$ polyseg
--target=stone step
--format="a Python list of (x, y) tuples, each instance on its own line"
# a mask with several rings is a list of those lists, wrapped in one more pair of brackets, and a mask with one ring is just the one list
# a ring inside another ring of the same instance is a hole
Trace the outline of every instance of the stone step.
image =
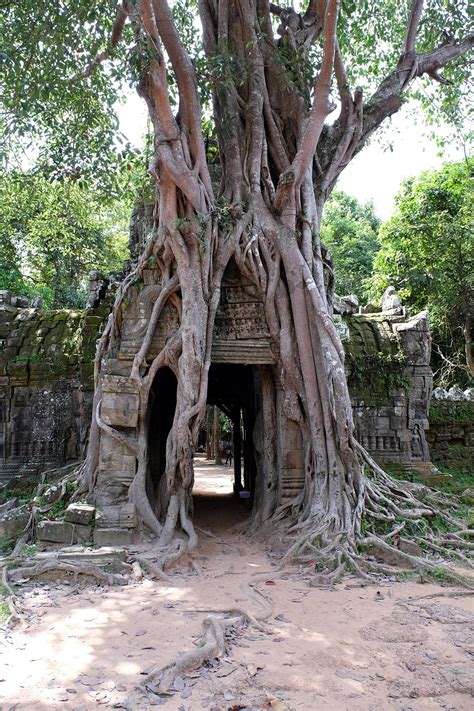
[(127, 551), (122, 548), (110, 546), (93, 549), (79, 545), (64, 547), (59, 550), (42, 552), (36, 554), (32, 560), (38, 563), (48, 560), (57, 560), (76, 564), (89, 565), (91, 564), (96, 565), (106, 572), (115, 573), (123, 573), (128, 569), (126, 564), (127, 556)]

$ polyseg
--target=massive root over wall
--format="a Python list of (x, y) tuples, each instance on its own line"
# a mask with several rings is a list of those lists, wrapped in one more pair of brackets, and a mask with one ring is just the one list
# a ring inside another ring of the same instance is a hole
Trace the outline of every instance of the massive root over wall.
[[(83, 484), (92, 494), (96, 479), (99, 438), (104, 431), (134, 454), (138, 467), (129, 495), (144, 523), (174, 559), (184, 548), (193, 549), (197, 539), (189, 514), (193, 477), (192, 455), (205, 411), (214, 323), (224, 271), (231, 257), (259, 291), (276, 351), (287, 416), (300, 426), (305, 456), (305, 485), (299, 497), (278, 511), (273, 491), (260, 490), (254, 520), (280, 522), (295, 540), (286, 556), (318, 562), (321, 574), (334, 579), (346, 566), (365, 576), (367, 568), (360, 554), (361, 542), (374, 543), (374, 524), (383, 520), (389, 529), (379, 545), (393, 546), (407, 520), (418, 525), (435, 515), (436, 501), (420, 504), (418, 488), (394, 482), (380, 470), (354, 439), (351, 407), (344, 370), (344, 352), (331, 316), (319, 234), (323, 205), (340, 173), (384, 119), (401, 107), (403, 92), (413, 78), (434, 71), (463, 52), (467, 45), (447, 43), (422, 56), (415, 53), (415, 39), (423, 4), (416, 1), (407, 25), (403, 55), (368, 102), (359, 88), (351, 91), (337, 39), (338, 0), (315, 0), (301, 15), (262, 0), (200, 0), (199, 7), (212, 87), (214, 119), (220, 168), (220, 186), (211, 181), (210, 159), (201, 130), (202, 115), (194, 66), (182, 43), (165, 0), (140, 0), (120, 5), (114, 41), (126, 20), (133, 24), (143, 68), (138, 90), (147, 104), (154, 133), (154, 155), (150, 170), (156, 185), (155, 225), (138, 264), (122, 285), (98, 348), (93, 422)], [(138, 386), (140, 404), (137, 434), (133, 438), (111, 428), (101, 417), (100, 371), (104, 359), (113, 353), (120, 338), (122, 304), (129, 288), (152, 263), (158, 272), (161, 285), (139, 353), (135, 356), (131, 376)], [(166, 446), (166, 473), (162, 479), (158, 510), (153, 509), (146, 494), (149, 397), (156, 371), (167, 365), (177, 378), (177, 406)], [(283, 45), (305, 62), (313, 45), (320, 47), (320, 65), (314, 84), (303, 87), (291, 77), (280, 50)], [(151, 342), (163, 308), (169, 302), (178, 313), (179, 327), (157, 356), (149, 358)], [(334, 108), (330, 96), (333, 79), (339, 95), (340, 115), (330, 127), (324, 122)], [(468, 546), (461, 524), (450, 540), (461, 548)], [(179, 104), (170, 99), (169, 74), (173, 74)], [(407, 566), (414, 563), (407, 554), (400, 554)], [(384, 572), (373, 563), (371, 571)]]

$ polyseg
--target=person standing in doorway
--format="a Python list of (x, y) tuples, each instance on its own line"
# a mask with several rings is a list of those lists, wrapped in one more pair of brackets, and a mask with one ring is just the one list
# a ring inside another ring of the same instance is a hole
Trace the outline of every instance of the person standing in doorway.
[(232, 444), (230, 443), (226, 443), (225, 446), (225, 453), (226, 457), (225, 461), (225, 465), (232, 465), (232, 461), (233, 453)]

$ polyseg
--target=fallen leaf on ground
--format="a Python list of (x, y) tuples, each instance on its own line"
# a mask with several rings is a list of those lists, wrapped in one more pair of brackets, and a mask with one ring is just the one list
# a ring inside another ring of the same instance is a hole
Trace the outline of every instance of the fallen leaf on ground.
[(173, 686), (176, 691), (184, 691), (185, 687), (185, 682), (183, 678), (178, 676), (174, 679)]
[(252, 677), (256, 675), (259, 671), (263, 669), (263, 666), (259, 666), (252, 664), (248, 664), (246, 667), (248, 672)]
[(272, 711), (286, 711), (286, 708), (284, 704), (278, 699), (273, 695), (266, 692), (267, 694), (267, 699), (270, 704), (270, 709), (272, 709)]

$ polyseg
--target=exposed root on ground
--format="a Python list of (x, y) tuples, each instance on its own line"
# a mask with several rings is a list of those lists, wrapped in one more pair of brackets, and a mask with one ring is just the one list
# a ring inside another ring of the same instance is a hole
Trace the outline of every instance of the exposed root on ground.
[(78, 581), (79, 575), (92, 578), (103, 584), (110, 585), (124, 585), (128, 584), (128, 579), (122, 575), (104, 572), (101, 568), (93, 564), (81, 564), (55, 560), (46, 560), (36, 564), (31, 564), (31, 559), (16, 559), (17, 567), (9, 569), (5, 564), (2, 570), (2, 586), (7, 592), (6, 602), (10, 610), (10, 615), (5, 622), (5, 626), (9, 627), (18, 622), (25, 622), (28, 618), (23, 609), (20, 600), (13, 589), (11, 583), (18, 585), (35, 578), (54, 573), (73, 577), (74, 582)]
[[(8, 560), (15, 560), (20, 556), (25, 545), (34, 539), (35, 528), (39, 518), (46, 515), (55, 505), (62, 501), (69, 501), (73, 499), (70, 489), (77, 489), (81, 476), (82, 464), (73, 464), (57, 469), (46, 470), (41, 475), (40, 481), (31, 497), (29, 516), (27, 523), (17, 539), (13, 549), (9, 555), (4, 558)], [(41, 498), (47, 493), (48, 503), (40, 505)], [(55, 482), (47, 482), (53, 478)], [(58, 474), (62, 474), (59, 479)]]
[(11, 582), (23, 582), (29, 579), (50, 573), (57, 572), (72, 576), (75, 583), (79, 575), (88, 576), (108, 585), (123, 585), (127, 584), (127, 579), (122, 575), (104, 572), (101, 568), (93, 564), (80, 564), (57, 560), (46, 560), (34, 565), (28, 565), (32, 560), (24, 561), (25, 565), (20, 564), (19, 566), (9, 571)]
[(258, 574), (240, 586), (241, 590), (255, 601), (261, 608), (259, 612), (253, 613), (239, 606), (232, 606), (228, 608), (210, 609), (194, 608), (189, 611), (211, 613), (206, 616), (202, 623), (202, 632), (195, 649), (180, 653), (175, 660), (163, 667), (152, 670), (140, 684), (133, 690), (124, 703), (127, 709), (147, 708), (146, 692), (157, 694), (173, 689), (174, 680), (199, 667), (206, 663), (212, 663), (223, 656), (228, 649), (232, 635), (232, 630), (239, 631), (248, 626), (252, 626), (266, 634), (272, 634), (272, 629), (266, 622), (273, 612), (273, 605), (271, 599), (255, 588), (260, 579), (264, 578), (263, 574)]
[[(424, 485), (394, 479), (385, 473), (359, 444), (354, 444), (371, 475), (365, 474), (358, 500), (352, 510), (352, 518), (343, 525), (337, 517), (326, 514), (302, 516), (295, 521), (294, 514), (302, 500), (291, 502), (276, 512), (276, 518), (280, 527), (293, 539), (281, 562), (281, 567), (291, 562), (307, 565), (313, 574), (310, 585), (326, 585), (335, 583), (346, 571), (368, 581), (379, 581), (384, 578), (401, 576), (414, 572), (425, 578), (440, 580), (474, 590), (474, 576), (453, 570), (447, 563), (457, 563), (468, 570), (474, 567), (470, 554), (474, 544), (464, 538), (474, 536), (474, 530), (466, 529), (464, 523), (456, 517), (460, 510), (460, 502), (456, 496), (437, 492)], [(284, 519), (285, 512), (293, 514)], [(401, 536), (402, 532), (406, 533), (406, 539)]]
[(23, 623), (26, 619), (25, 615), (21, 609), (20, 603), (13, 589), (9, 583), (8, 576), (8, 569), (5, 565), (2, 570), (2, 586), (7, 592), (6, 602), (10, 610), (10, 614), (3, 625), (7, 628), (16, 622)]

